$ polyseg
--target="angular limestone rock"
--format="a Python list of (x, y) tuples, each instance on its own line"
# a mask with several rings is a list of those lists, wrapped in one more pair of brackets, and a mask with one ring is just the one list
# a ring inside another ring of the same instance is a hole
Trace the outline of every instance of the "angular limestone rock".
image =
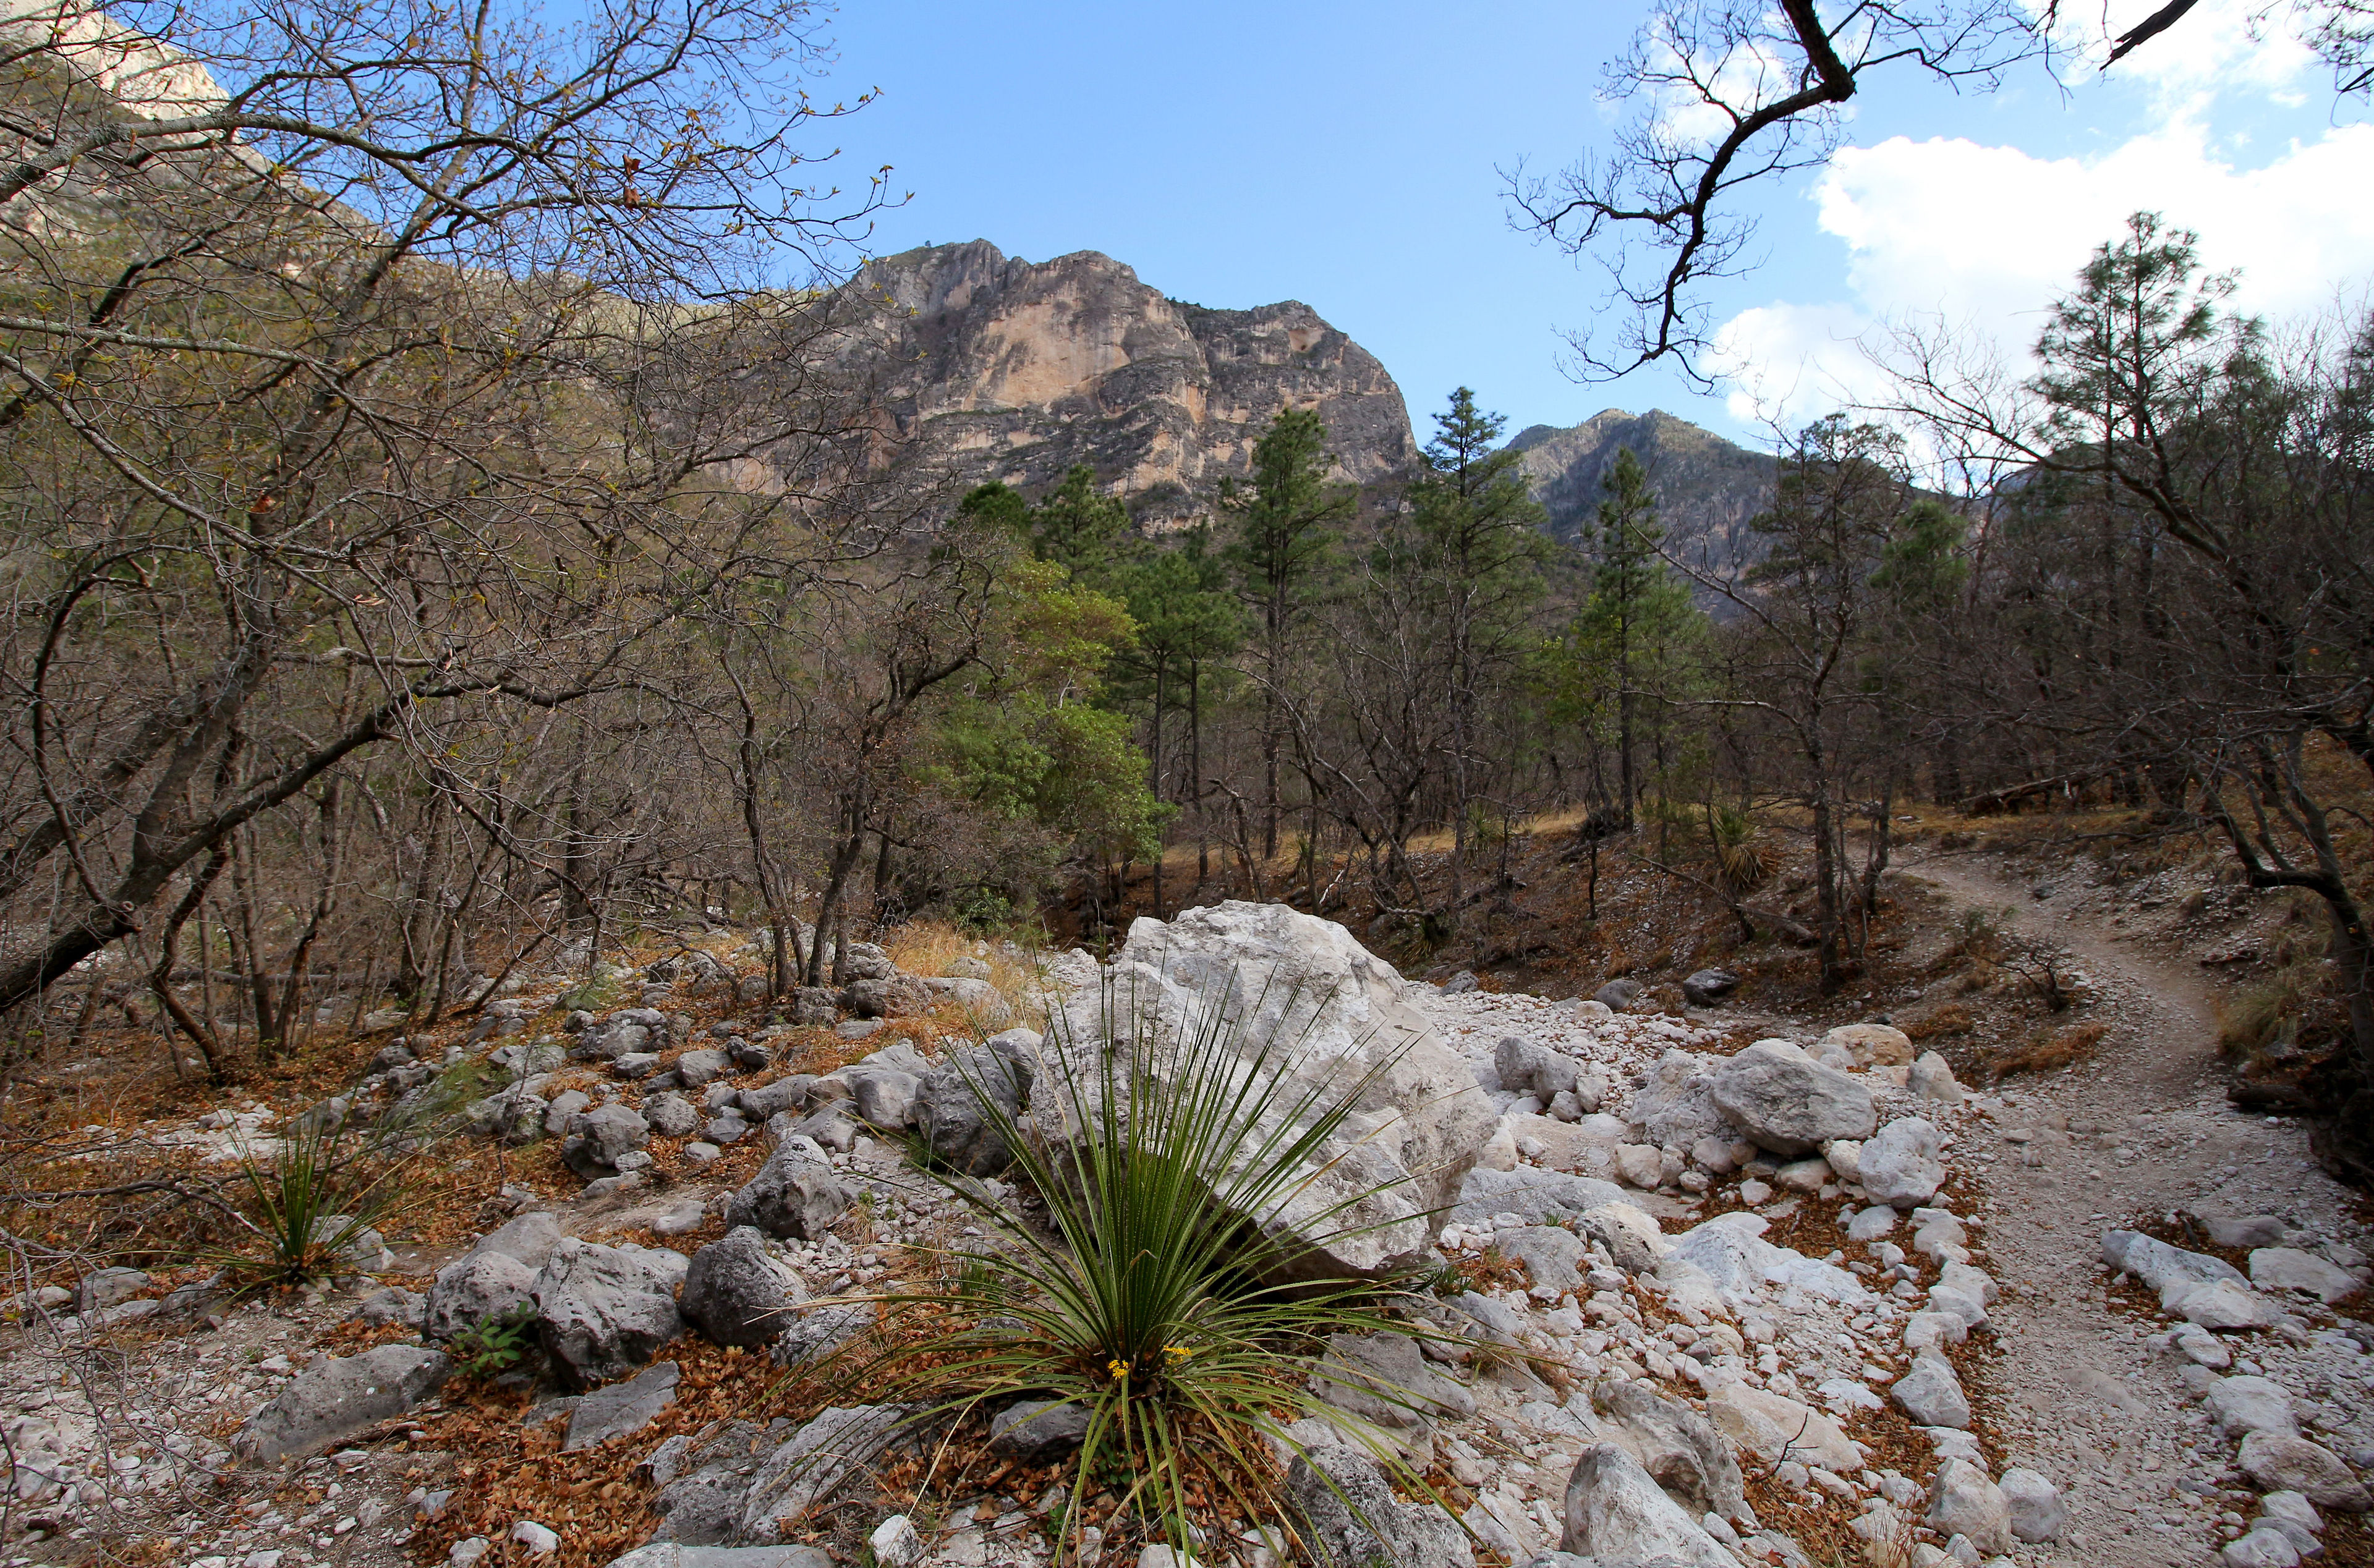
[(1185, 911), (1169, 923), (1138, 919), (1111, 969), (1111, 993), (1093, 983), (1050, 1000), (1065, 1020), (1046, 1045), (1053, 1062), (1031, 1084), (1031, 1115), (1042, 1136), (1075, 1139), (1104, 1114), (1101, 1061), (1108, 1022), (1122, 1038), (1138, 1038), (1158, 1082), (1176, 1077), (1181, 1038), (1196, 1038), (1196, 1021), (1224, 996), (1245, 1024), (1221, 1047), (1285, 1062), (1286, 1092), (1274, 1113), (1287, 1115), (1297, 1095), (1314, 1093), (1322, 1103), (1351, 1095), (1352, 1116), (1310, 1163), (1309, 1179), (1294, 1183), (1266, 1211), (1244, 1216), (1273, 1246), (1267, 1271), (1279, 1280), (1381, 1276), (1426, 1262), (1436, 1230), (1498, 1117), (1463, 1059), (1450, 1049), (1405, 998), (1406, 981), (1335, 924), (1279, 906), (1232, 902)]
[(1875, 1117), (1869, 1089), (1851, 1076), (1816, 1061), (1791, 1041), (1770, 1039), (1756, 1042), (1722, 1064), (1714, 1074), (1710, 1094), (1716, 1106), (1757, 1145), (1787, 1158), (1809, 1154), (1832, 1139), (1866, 1140), (1874, 1131)]
[(386, 1345), (347, 1358), (329, 1360), (302, 1371), (241, 1426), (231, 1445), (243, 1457), (263, 1463), (312, 1453), (412, 1409), (439, 1389), (452, 1372), (452, 1363), (443, 1353), (416, 1346)]

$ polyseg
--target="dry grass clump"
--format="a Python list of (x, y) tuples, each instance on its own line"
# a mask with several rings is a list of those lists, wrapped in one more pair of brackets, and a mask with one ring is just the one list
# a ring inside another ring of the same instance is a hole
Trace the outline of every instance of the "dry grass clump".
[(1975, 1018), (1969, 1008), (1957, 1002), (1946, 1002), (1914, 1015), (1899, 1016), (1898, 1025), (1909, 1038), (1917, 1041), (1969, 1034), (1975, 1026)]
[(2098, 1021), (2070, 1024), (1993, 1060), (1987, 1066), (1991, 1080), (1998, 1082), (2014, 1074), (2041, 1072), (2063, 1069), (2090, 1056), (2107, 1033), (2107, 1026)]
[(880, 945), (902, 971), (921, 977), (940, 977), (958, 959), (975, 959), (988, 966), (988, 982), (1005, 998), (1017, 1024), (1044, 1030), (1043, 1006), (1039, 1000), (1041, 953), (1032, 942), (984, 942), (941, 919), (913, 919), (881, 934)]
[(2217, 1000), (2221, 1047), (2227, 1056), (2250, 1067), (2276, 1064), (2299, 1057), (2304, 1045), (2333, 1034), (2335, 1021), (2323, 1015), (2337, 1012), (2322, 965), (2311, 960), (2286, 963), (2264, 977), (2240, 987)]

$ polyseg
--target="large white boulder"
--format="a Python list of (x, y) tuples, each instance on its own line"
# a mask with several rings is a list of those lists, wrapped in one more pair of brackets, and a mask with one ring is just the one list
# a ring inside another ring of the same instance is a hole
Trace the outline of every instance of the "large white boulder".
[(1642, 1128), (1647, 1147), (1688, 1146), (1702, 1137), (1715, 1137), (1726, 1144), (1738, 1136), (1738, 1129), (1715, 1102), (1712, 1092), (1719, 1059), (1671, 1047), (1649, 1069), (1630, 1100), (1628, 1118)]
[[(1047, 999), (1060, 1019), (1042, 1047), (1050, 1060), (1031, 1083), (1031, 1115), (1042, 1133), (1076, 1136), (1102, 1114), (1100, 1051), (1107, 1037), (1141, 1040), (1159, 1093), (1184, 1074), (1181, 1040), (1201, 1038), (1198, 1023), (1220, 1006), (1239, 1026), (1221, 1033), (1221, 1045), (1250, 1063), (1263, 1050), (1285, 1080), (1273, 1116), (1349, 1100), (1353, 1111), (1280, 1199), (1248, 1218), (1277, 1246), (1275, 1275), (1289, 1279), (1388, 1276), (1427, 1261), (1440, 1218), (1459, 1200), (1462, 1181), (1499, 1119), (1466, 1061), (1446, 1045), (1407, 999), (1407, 981), (1336, 924), (1280, 906), (1231, 901), (1185, 911), (1168, 923), (1141, 918), (1098, 983), (1079, 985)], [(1259, 1139), (1238, 1145), (1248, 1157)]]
[(1941, 1142), (1937, 1129), (1923, 1117), (1904, 1117), (1892, 1121), (1861, 1146), (1858, 1157), (1858, 1173), (1871, 1200), (1906, 1210), (1930, 1202), (1945, 1178), (1945, 1171), (1940, 1159)]
[(1568, 1483), (1563, 1550), (1606, 1563), (1671, 1562), (1684, 1568), (1736, 1568), (1735, 1560), (1688, 1514), (1685, 1512), (1624, 1447), (1604, 1443), (1583, 1450)]
[(1719, 1431), (1770, 1466), (1792, 1460), (1851, 1475), (1865, 1463), (1860, 1450), (1829, 1416), (1809, 1406), (1738, 1382), (1710, 1389), (1706, 1403), (1708, 1417)]
[(1810, 1154), (1833, 1139), (1859, 1141), (1870, 1138), (1876, 1121), (1869, 1088), (1848, 1074), (1816, 1061), (1791, 1041), (1769, 1038), (1753, 1044), (1717, 1068), (1710, 1085), (1712, 1102), (1757, 1145), (1787, 1159)]

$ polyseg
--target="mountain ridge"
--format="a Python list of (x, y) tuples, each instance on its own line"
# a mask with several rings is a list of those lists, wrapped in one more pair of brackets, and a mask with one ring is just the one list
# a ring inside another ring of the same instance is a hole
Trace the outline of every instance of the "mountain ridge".
[(1568, 544), (1587, 544), (1605, 476), (1619, 449), (1629, 448), (1642, 465), (1657, 498), (1667, 550), (1693, 572), (1720, 579), (1752, 563), (1763, 552), (1748, 523), (1771, 504), (1778, 462), (1657, 408), (1640, 415), (1611, 407), (1573, 427), (1530, 426), (1510, 440), (1535, 499), (1548, 511), (1551, 533)]
[(849, 287), (872, 291), (891, 307), (877, 342), (876, 404), (901, 442), (971, 484), (996, 479), (1031, 493), (1055, 485), (1074, 463), (1088, 463), (1107, 488), (1128, 497), (1141, 527), (1159, 532), (1205, 516), (1223, 479), (1249, 476), (1253, 443), (1283, 407), (1316, 407), (1328, 426), (1339, 478), (1362, 486), (1383, 483), (1408, 468), (1417, 453), (1402, 392), (1380, 362), (1306, 304), (1292, 299), (1236, 310), (1177, 301), (1143, 282), (1127, 264), (1091, 250), (1033, 263), (979, 240), (914, 249), (867, 263)]

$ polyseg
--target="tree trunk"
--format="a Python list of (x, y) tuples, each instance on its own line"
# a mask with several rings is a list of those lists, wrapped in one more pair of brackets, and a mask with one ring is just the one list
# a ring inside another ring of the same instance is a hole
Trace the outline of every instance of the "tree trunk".
[[(1150, 739), (1152, 790), (1158, 806), (1162, 802), (1163, 749), (1163, 718), (1167, 689), (1168, 660), (1157, 662)], [(1158, 828), (1151, 874), (1152, 917), (1158, 921), (1166, 919), (1163, 879), (1164, 872), (1164, 834)]]
[[(149, 985), (175, 1025), (197, 1047), (206, 1064), (210, 1081), (219, 1087), (234, 1082), (235, 1072), (229, 1052), (214, 1034), (210, 1017), (204, 1022), (193, 1017), (173, 990), (170, 979), (176, 960), (179, 932), (185, 922), (198, 910), (229, 859), (228, 846), (218, 845), (193, 881), (187, 894), (171, 911), (159, 935), (159, 958), (149, 975)], [(210, 989), (202, 978), (202, 1003), (211, 1014)], [(210, 968), (202, 952), (201, 977)]]

